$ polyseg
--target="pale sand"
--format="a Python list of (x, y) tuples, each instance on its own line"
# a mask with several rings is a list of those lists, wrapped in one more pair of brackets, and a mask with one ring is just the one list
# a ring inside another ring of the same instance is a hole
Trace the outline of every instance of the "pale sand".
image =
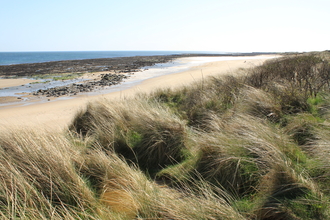
[[(259, 56), (257, 57), (242, 57), (242, 59), (210, 62), (205, 63), (201, 65), (197, 64), (188, 70), (182, 72), (161, 76), (143, 81), (141, 84), (119, 92), (113, 92), (105, 95), (91, 96), (80, 96), (76, 98), (67, 100), (61, 100), (34, 104), (23, 106), (15, 105), (0, 107), (0, 129), (17, 128), (24, 128), (38, 126), (42, 126), (46, 129), (62, 129), (68, 126), (77, 112), (85, 107), (88, 102), (101, 98), (118, 99), (122, 99), (131, 97), (138, 93), (147, 93), (156, 89), (169, 87), (173, 88), (184, 85), (187, 85), (195, 81), (211, 76), (228, 74), (232, 74), (240, 68), (247, 68), (259, 65), (263, 63), (267, 59), (274, 57), (275, 56)], [(180, 58), (184, 62), (199, 61), (207, 58), (203, 57), (201, 58)]]
[(19, 86), (34, 82), (36, 82), (39, 80), (23, 79), (0, 79), (0, 88), (4, 88), (8, 87)]

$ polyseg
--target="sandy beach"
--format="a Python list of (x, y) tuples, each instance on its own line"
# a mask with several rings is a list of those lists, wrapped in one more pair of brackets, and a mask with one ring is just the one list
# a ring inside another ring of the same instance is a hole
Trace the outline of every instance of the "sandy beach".
[[(59, 98), (49, 101), (41, 102), (33, 101), (17, 103), (0, 107), (0, 129), (20, 128), (42, 126), (46, 129), (54, 129), (58, 130), (63, 129), (70, 123), (77, 112), (85, 107), (88, 102), (102, 98), (116, 99), (117, 100), (131, 97), (138, 93), (147, 93), (155, 89), (169, 87), (173, 88), (189, 84), (195, 81), (215, 75), (233, 74), (240, 68), (248, 68), (262, 64), (265, 60), (276, 57), (273, 55), (262, 55), (251, 57), (230, 57), (226, 59), (214, 57), (196, 57), (178, 58), (183, 65), (181, 65), (182, 71), (145, 80), (140, 83), (129, 88), (125, 87), (109, 94), (95, 95), (80, 95), (75, 98), (69, 99), (63, 99)], [(26, 79), (14, 80), (10, 80), (0, 79), (1, 88), (17, 85), (22, 85), (28, 83)], [(5, 102), (4, 98), (0, 101)]]
[(9, 87), (18, 86), (34, 82), (38, 81), (37, 80), (23, 79), (2, 79), (1, 78), (0, 83), (1, 81), (0, 88), (4, 88)]

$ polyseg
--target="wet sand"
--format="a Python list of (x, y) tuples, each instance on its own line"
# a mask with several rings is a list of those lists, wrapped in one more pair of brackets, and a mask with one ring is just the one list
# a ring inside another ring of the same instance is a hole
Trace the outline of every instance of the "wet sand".
[(107, 94), (99, 95), (80, 95), (72, 99), (63, 99), (59, 98), (44, 102), (36, 101), (25, 102), (22, 106), (22, 102), (17, 104), (4, 106), (0, 107), (0, 129), (32, 127), (37, 126), (42, 126), (46, 129), (57, 130), (65, 129), (70, 123), (77, 112), (85, 107), (88, 102), (102, 98), (118, 100), (132, 97), (138, 93), (147, 93), (159, 88), (164, 88), (168, 87), (175, 88), (183, 85), (187, 85), (195, 81), (211, 76), (229, 74), (234, 74), (240, 68), (249, 68), (261, 64), (266, 60), (270, 58), (274, 58), (274, 55), (265, 55), (254, 57), (244, 57), (219, 61), (215, 61), (215, 57), (209, 59), (205, 57), (195, 57), (179, 58), (181, 62), (190, 67), (188, 70), (145, 80), (138, 84), (128, 88)]

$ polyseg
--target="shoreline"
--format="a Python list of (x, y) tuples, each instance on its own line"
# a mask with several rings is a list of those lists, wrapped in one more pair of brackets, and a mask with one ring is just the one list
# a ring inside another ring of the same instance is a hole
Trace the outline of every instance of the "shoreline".
[(230, 53), (226, 54), (198, 53), (186, 53), (167, 55), (136, 56), (106, 58), (84, 59), (68, 60), (52, 61), (32, 63), (27, 63), (4, 65), (0, 65), (0, 77), (17, 76), (21, 77), (26, 76), (49, 74), (58, 74), (72, 72), (84, 72), (82, 73), (91, 72), (113, 71), (122, 72), (132, 71), (147, 66), (151, 66), (157, 63), (166, 63), (174, 59), (188, 57), (227, 57), (272, 55), (280, 55), (277, 53), (269, 53), (255, 52), (253, 53)]
[[(13, 63), (4, 62), (7, 60), (5, 58), (3, 62), (0, 61), (0, 66), (10, 66), (26, 64), (35, 64), (55, 62), (88, 61), (99, 60), (104, 59), (106, 60), (137, 57), (156, 57), (173, 56), (177, 58), (181, 57), (214, 56), (248, 56), (271, 55), (278, 55), (283, 53), (275, 52), (216, 52), (208, 51), (210, 52), (187, 51), (49, 51), (41, 52), (35, 51), (37, 52), (0, 52), (0, 55), (5, 54), (26, 53), (30, 54), (47, 53), (45, 54), (52, 53), (56, 54), (61, 53), (76, 53), (76, 56), (81, 58), (73, 58), (73, 57), (61, 59), (58, 58), (57, 54), (55, 58), (41, 59), (35, 58), (35, 61), (26, 61), (26, 59), (21, 60), (21, 63), (17, 63), (16, 61), (12, 61)], [(101, 52), (101, 56), (100, 54), (93, 57), (81, 55), (86, 58), (82, 58), (80, 53), (98, 53)], [(104, 57), (103, 53), (110, 53)]]
[(200, 79), (217, 75), (230, 74), (240, 68), (247, 68), (258, 65), (267, 59), (276, 58), (273, 56), (260, 56), (256, 57), (244, 57), (219, 61), (215, 59), (207, 60), (196, 57), (190, 57), (180, 58), (180, 61), (184, 63), (181, 70), (160, 76), (156, 76), (152, 78), (142, 80), (134, 85), (121, 89), (119, 85), (117, 90), (106, 94), (98, 94), (94, 95), (84, 94), (71, 99), (64, 100), (59, 98), (46, 102), (38, 103), (23, 105), (10, 105), (0, 108), (0, 130), (12, 127), (29, 127), (42, 126), (50, 129), (61, 130), (66, 128), (73, 118), (75, 114), (86, 106), (88, 102), (94, 101), (103, 98), (118, 100), (126, 99), (132, 97), (138, 93), (148, 93), (156, 89), (167, 88), (174, 88), (189, 84)]
[[(185, 65), (187, 63), (181, 64), (175, 62), (172, 56), (165, 59), (161, 58), (161, 59), (152, 56), (148, 58), (149, 60), (144, 62), (143, 66), (137, 69), (136, 62), (133, 70), (131, 67), (125, 66), (121, 71), (115, 70), (119, 66), (123, 66), (122, 62), (117, 62), (117, 66), (113, 66), (113, 69), (100, 72), (88, 72), (80, 75), (75, 78), (69, 80), (65, 80), (56, 85), (54, 84), (59, 81), (50, 80), (49, 83), (43, 83), (39, 80), (28, 79), (24, 78), (10, 79), (0, 79), (0, 109), (12, 105), (19, 105), (32, 103), (39, 100), (40, 101), (59, 99), (72, 99), (81, 95), (86, 95), (91, 96), (109, 93), (118, 90), (122, 90), (122, 87), (128, 88), (135, 85), (141, 81), (152, 77), (156, 77), (163, 74), (164, 70), (168, 72), (166, 69), (173, 67), (176, 69), (181, 65)], [(70, 90), (63, 94), (43, 94), (49, 91), (57, 90), (62, 91), (69, 88)], [(80, 89), (83, 85), (84, 91), (77, 91), (77, 89), (72, 89), (72, 87), (77, 85)], [(155, 60), (160, 62), (154, 64)], [(139, 66), (142, 66), (141, 59)], [(150, 74), (150, 72), (155, 72), (154, 74)], [(56, 74), (50, 76), (47, 74), (50, 78)], [(28, 84), (30, 83), (34, 83), (34, 85)], [(137, 60), (133, 58), (134, 62)], [(72, 73), (65, 73), (70, 75)], [(147, 63), (150, 66), (146, 66)], [(1, 92), (3, 93), (1, 97)]]
[[(24, 78), (12, 79), (0, 79), (0, 83), (2, 86), (0, 88), (0, 108), (9, 108), (12, 106), (28, 105), (36, 103), (43, 103), (47, 101), (66, 100), (73, 99), (81, 95), (93, 96), (96, 95), (105, 95), (120, 90), (124, 90), (137, 85), (148, 79), (152, 78), (185, 71), (197, 65), (201, 65), (207, 62), (248, 59), (258, 59), (262, 56), (254, 56), (250, 57), (242, 56), (213, 56), (191, 57), (188, 56), (174, 59), (170, 59), (167, 63), (158, 63), (151, 66), (145, 66), (142, 68), (134, 70), (136, 72), (127, 71), (117, 74), (114, 72), (106, 71), (102, 72), (86, 73), (78, 77), (71, 80), (65, 80), (56, 85), (57, 81), (44, 84), (37, 80), (33, 80)], [(110, 82), (110, 85), (100, 84), (101, 80), (110, 73), (124, 80), (105, 81), (105, 83)], [(37, 84), (35, 85), (27, 84), (31, 82)], [(78, 87), (71, 87), (77, 83)], [(16, 85), (16, 87), (9, 87), (12, 85)], [(266, 57), (271, 55), (262, 55)], [(1, 92), (3, 93), (1, 97)]]

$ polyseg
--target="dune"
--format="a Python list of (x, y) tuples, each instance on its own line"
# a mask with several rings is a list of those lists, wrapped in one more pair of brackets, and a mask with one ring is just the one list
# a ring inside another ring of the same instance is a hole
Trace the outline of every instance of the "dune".
[[(124, 99), (132, 97), (138, 93), (147, 93), (155, 89), (164, 88), (168, 87), (173, 88), (189, 84), (210, 76), (229, 74), (236, 74), (239, 68), (248, 68), (262, 64), (266, 60), (276, 57), (273, 55), (260, 55), (262, 56), (244, 57), (230, 57), (224, 60), (216, 57), (195, 57), (179, 58), (181, 62), (189, 68), (180, 72), (147, 79), (138, 84), (128, 88), (124, 88), (118, 91), (100, 95), (80, 95), (71, 99), (52, 99), (49, 101), (41, 102), (34, 101), (17, 103), (15, 104), (0, 106), (0, 129), (19, 128), (25, 127), (42, 126), (46, 129), (58, 130), (65, 129), (70, 123), (76, 113), (85, 107), (87, 103), (101, 98), (114, 99)], [(6, 85), (1, 82), (1, 86), (17, 85), (17, 83), (28, 83), (23, 79), (24, 81), (18, 81), (14, 82), (8, 80)]]

